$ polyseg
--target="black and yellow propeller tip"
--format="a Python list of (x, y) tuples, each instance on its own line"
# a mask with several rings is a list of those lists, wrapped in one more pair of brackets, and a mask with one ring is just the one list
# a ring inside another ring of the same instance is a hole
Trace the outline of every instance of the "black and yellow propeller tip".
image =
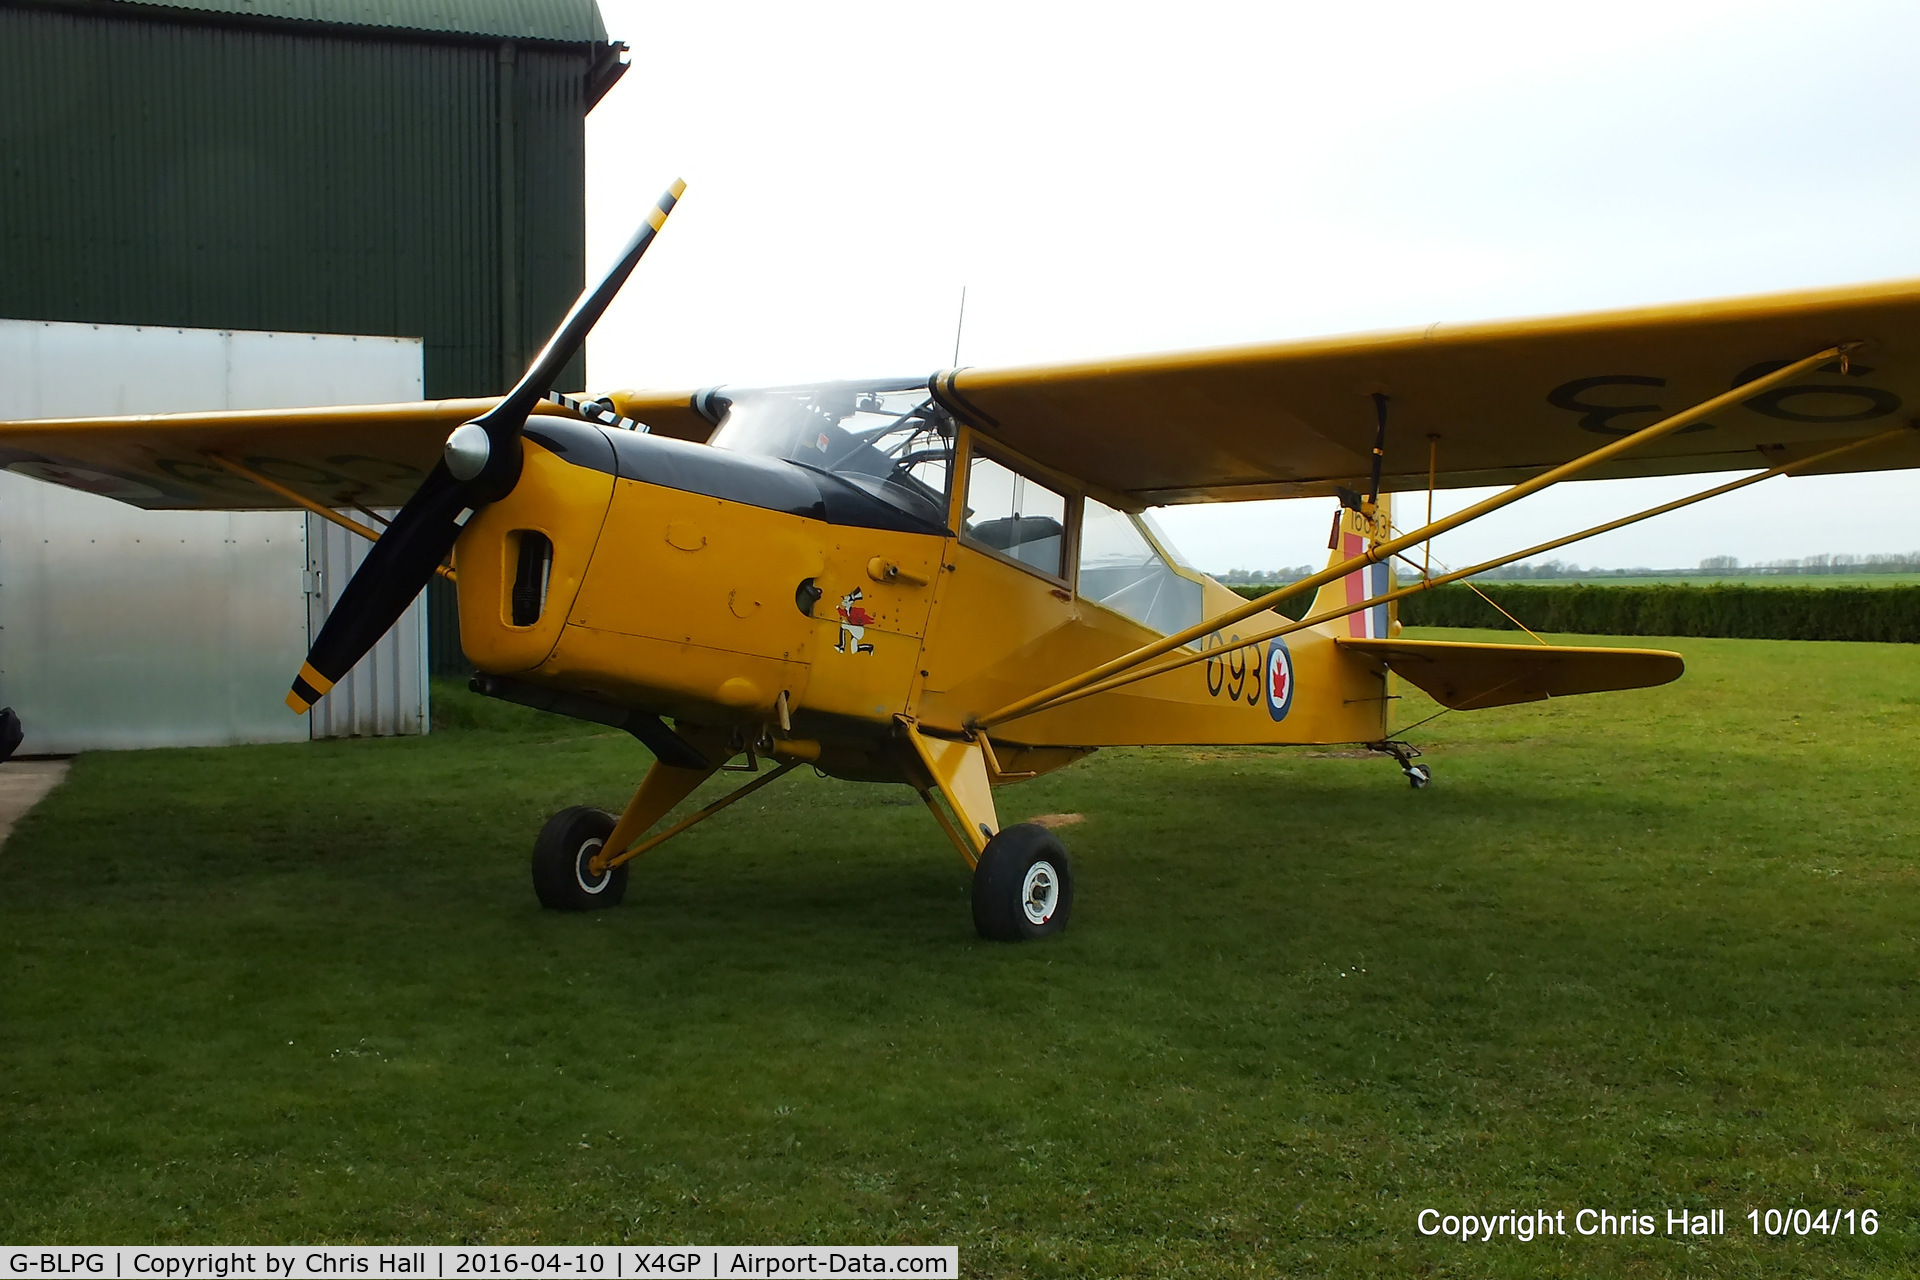
[(287, 705), (296, 713), (305, 713), (334, 686), (335, 681), (328, 679), (308, 662), (303, 664), (286, 699)]

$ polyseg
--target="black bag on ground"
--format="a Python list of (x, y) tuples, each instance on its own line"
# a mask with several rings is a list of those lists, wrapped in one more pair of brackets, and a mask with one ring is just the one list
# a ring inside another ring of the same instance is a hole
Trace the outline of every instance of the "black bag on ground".
[(12, 756), (23, 740), (23, 732), (20, 720), (16, 712), (10, 707), (0, 708), (0, 762), (4, 762)]

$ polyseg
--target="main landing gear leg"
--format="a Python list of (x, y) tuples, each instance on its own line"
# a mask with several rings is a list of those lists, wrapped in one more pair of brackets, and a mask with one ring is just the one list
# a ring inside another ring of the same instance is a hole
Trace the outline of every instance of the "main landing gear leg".
[(972, 906), (977, 933), (988, 941), (1020, 941), (1059, 934), (1067, 925), (1073, 898), (1073, 873), (1065, 849), (1051, 831), (1028, 822), (999, 829), (990, 784), (991, 757), (984, 741), (961, 741), (924, 736), (914, 723), (903, 718), (899, 723), (930, 786), (916, 784), (916, 790), (973, 871)]
[(617, 820), (605, 811), (579, 806), (561, 811), (548, 821), (537, 840), (532, 861), (532, 879), (541, 904), (549, 909), (581, 911), (616, 906), (624, 895), (628, 861), (781, 773), (783, 768), (755, 779), (749, 786), (634, 849), (633, 842), (721, 768), (734, 751), (727, 735), (684, 729), (680, 733), (712, 764), (703, 768), (680, 768), (655, 761)]
[(1428, 766), (1411, 763), (1422, 754), (1419, 749), (1400, 741), (1387, 740), (1370, 744), (1371, 749), (1393, 756), (1413, 789), (1422, 789), (1431, 784), (1431, 771)]

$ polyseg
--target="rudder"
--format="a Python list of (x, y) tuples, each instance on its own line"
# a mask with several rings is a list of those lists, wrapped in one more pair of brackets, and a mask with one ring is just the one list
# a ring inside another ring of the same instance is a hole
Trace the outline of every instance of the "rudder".
[[(1329, 568), (1363, 554), (1371, 542), (1385, 540), (1390, 526), (1390, 502), (1387, 495), (1380, 495), (1374, 515), (1343, 505), (1336, 515), (1329, 541)], [(1391, 565), (1386, 561), (1365, 566), (1319, 587), (1308, 616), (1341, 609), (1386, 594), (1392, 587)], [(1362, 639), (1391, 639), (1398, 611), (1392, 604), (1378, 604), (1324, 624), (1335, 636)]]

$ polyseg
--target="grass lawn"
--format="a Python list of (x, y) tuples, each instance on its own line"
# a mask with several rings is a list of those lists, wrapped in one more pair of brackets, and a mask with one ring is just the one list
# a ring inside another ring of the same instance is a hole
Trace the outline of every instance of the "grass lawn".
[[(526, 852), (546, 813), (582, 801), (618, 808), (645, 758), (637, 745), (589, 726), (464, 700), (448, 710), (465, 728), (411, 740), (87, 755), (0, 851), (0, 1239), (19, 1242), (907, 1242), (959, 1244), (965, 1275), (1908, 1276), (1920, 1271), (1915, 774), (1907, 733), (1920, 703), (1920, 648), (1883, 645), (1685, 639), (1688, 676), (1663, 689), (1445, 717), (1415, 732), (1436, 783), (1413, 793), (1389, 762), (1246, 750), (1116, 750), (1000, 794), (1003, 820), (1069, 811), (1080, 898), (1064, 938), (1019, 948), (976, 940), (964, 868), (908, 791), (822, 781), (800, 771), (638, 863), (624, 908), (577, 917), (540, 912), (527, 881)], [(1447, 1241), (1414, 1230), (1421, 1208), (1458, 1212), (1614, 1210), (1725, 1209), (1728, 1236)], [(1877, 1210), (1875, 1237), (1752, 1238), (1747, 1210)]]

